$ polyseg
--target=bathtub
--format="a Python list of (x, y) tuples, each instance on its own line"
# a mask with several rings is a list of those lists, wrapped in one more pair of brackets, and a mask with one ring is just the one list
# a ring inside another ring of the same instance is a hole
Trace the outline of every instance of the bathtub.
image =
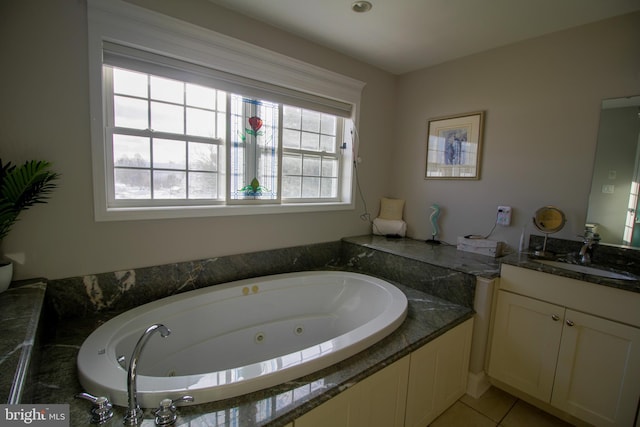
[[(145, 329), (154, 323), (162, 323), (172, 331), (166, 339), (155, 333), (146, 344), (138, 363), (138, 402), (142, 407), (155, 408), (162, 399), (192, 395), (196, 404), (238, 396), (289, 381), (337, 363), (367, 348), (392, 332), (405, 320), (408, 303), (403, 292), (388, 282), (358, 273), (322, 271), (283, 274), (238, 281), (183, 293), (152, 302), (128, 311), (110, 320), (96, 329), (82, 344), (77, 359), (79, 380), (85, 391), (95, 395), (106, 396), (116, 405), (127, 406), (127, 364), (136, 343)], [(125, 356), (126, 362), (118, 362), (119, 356)]]

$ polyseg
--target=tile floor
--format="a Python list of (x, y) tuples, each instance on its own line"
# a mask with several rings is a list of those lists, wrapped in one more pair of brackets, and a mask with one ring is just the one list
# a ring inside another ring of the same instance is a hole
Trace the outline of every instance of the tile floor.
[(429, 427), (568, 427), (570, 424), (542, 411), (519, 399), (495, 387), (492, 387), (478, 399), (465, 395), (443, 414), (431, 423)]

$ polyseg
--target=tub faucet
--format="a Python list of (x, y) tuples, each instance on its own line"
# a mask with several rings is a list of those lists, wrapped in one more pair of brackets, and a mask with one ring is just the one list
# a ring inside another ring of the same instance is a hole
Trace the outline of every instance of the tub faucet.
[(141, 421), (143, 417), (143, 412), (137, 402), (137, 369), (142, 350), (152, 335), (158, 330), (163, 338), (167, 336), (172, 332), (167, 327), (161, 324), (154, 324), (147, 328), (138, 341), (134, 349), (129, 363), (127, 383), (128, 399), (128, 409), (123, 420), (125, 425), (138, 425)]

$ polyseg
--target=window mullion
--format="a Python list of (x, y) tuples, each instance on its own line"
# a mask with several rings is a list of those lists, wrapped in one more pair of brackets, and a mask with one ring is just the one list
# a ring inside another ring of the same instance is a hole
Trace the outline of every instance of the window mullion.
[(277, 191), (277, 202), (280, 203), (282, 199), (283, 175), (283, 168), (282, 164), (283, 160), (283, 125), (284, 119), (283, 106), (280, 102), (278, 110), (279, 121), (278, 119), (278, 131), (277, 154), (277, 178), (278, 182)]
[(329, 157), (337, 159), (341, 156), (336, 152), (318, 151), (292, 148), (287, 148), (281, 149), (286, 153), (294, 153), (298, 154), (318, 156), (325, 157)]
[(108, 203), (112, 203), (115, 199), (115, 186), (114, 165), (115, 165), (113, 149), (113, 134), (112, 127), (115, 123), (113, 80), (113, 69), (110, 67), (105, 67), (103, 75), (103, 90), (105, 93), (105, 104), (104, 119), (107, 126), (105, 126), (105, 142), (109, 143), (111, 147), (105, 147), (106, 159), (106, 192)]
[(172, 133), (154, 131), (150, 129), (139, 129), (120, 127), (111, 127), (112, 132), (116, 134), (123, 134), (135, 136), (154, 137), (164, 139), (181, 140), (179, 141), (187, 140), (191, 142), (198, 142), (221, 145), (225, 142), (222, 139), (189, 135), (184, 135)]
[[(257, 179), (260, 150), (258, 146), (258, 139), (257, 135), (253, 135), (253, 138), (247, 137), (245, 144), (244, 158), (245, 168), (245, 181), (240, 184), (248, 184), (252, 181), (252, 176)], [(242, 117), (244, 120), (245, 114), (245, 107), (249, 107), (248, 117), (259, 116), (258, 107), (256, 104), (251, 103), (248, 105), (243, 101)], [(261, 184), (265, 184), (262, 181)]]
[(232, 144), (233, 144), (231, 135), (232, 121), (231, 94), (227, 92), (226, 97), (226, 133), (225, 154), (226, 162), (225, 168), (226, 172), (225, 177), (225, 189), (226, 187), (225, 202), (228, 203), (231, 199), (231, 187), (232, 179), (231, 170), (232, 164), (231, 160), (232, 152)]
[(186, 199), (190, 199), (190, 178), (191, 174), (189, 172), (189, 140), (187, 137), (188, 132), (187, 125), (187, 110), (186, 87), (186, 83), (182, 81), (182, 97), (183, 119), (183, 124), (184, 140), (185, 144), (184, 148), (185, 152), (185, 193)]
[(149, 147), (150, 153), (149, 151), (150, 165), (149, 163), (150, 182), (151, 200), (155, 199), (154, 176), (154, 162), (153, 147), (155, 143), (152, 126), (151, 117), (151, 76), (147, 74), (147, 124), (148, 124), (147, 128), (150, 134), (149, 138), (150, 142)]
[(342, 141), (344, 137), (344, 133), (345, 119), (337, 120), (336, 131), (336, 138), (335, 147), (338, 164), (337, 166), (338, 170), (337, 191), (338, 199), (339, 199), (343, 189), (343, 184), (342, 180), (344, 163), (345, 159), (343, 149), (339, 148), (343, 146), (341, 141)]

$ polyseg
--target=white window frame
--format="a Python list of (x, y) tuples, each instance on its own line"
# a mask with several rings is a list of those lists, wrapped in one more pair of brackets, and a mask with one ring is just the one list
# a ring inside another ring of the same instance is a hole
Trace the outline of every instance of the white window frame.
[[(103, 116), (106, 124), (105, 129), (105, 141), (112, 142), (114, 135), (129, 135), (150, 138), (157, 138), (176, 139), (176, 134), (169, 132), (156, 131), (149, 129), (142, 129), (120, 128), (115, 126), (114, 107), (113, 74), (113, 67), (103, 67), (104, 91), (103, 90), (105, 110)], [(160, 199), (156, 198), (148, 199), (117, 199), (115, 192), (114, 172), (107, 173), (107, 203), (115, 209), (127, 207), (132, 208), (136, 207), (141, 208), (171, 206), (178, 206), (211, 205), (224, 203), (219, 199)], [(224, 153), (218, 157), (224, 157), (225, 143), (225, 138), (197, 136), (190, 135), (188, 138), (189, 142), (202, 142), (219, 146), (218, 150)], [(113, 156), (113, 150), (105, 149), (107, 170), (112, 171), (119, 168), (115, 165), (115, 160)], [(218, 164), (219, 168), (215, 173), (219, 180), (224, 178), (224, 159)], [(224, 195), (224, 188), (218, 183), (217, 193)], [(183, 142), (185, 134), (177, 139)], [(153, 165), (149, 165), (149, 170), (155, 169)], [(189, 168), (185, 165), (185, 175)]]
[[(298, 94), (307, 94), (315, 100), (319, 98), (326, 101), (328, 106), (344, 109), (346, 104), (350, 109), (350, 123), (357, 127), (361, 93), (364, 86), (363, 82), (221, 34), (183, 21), (118, 0), (88, 0), (88, 30), (91, 134), (94, 199), (94, 215), (96, 221), (216, 216), (343, 210), (355, 209), (355, 182), (352, 165), (355, 151), (351, 145), (342, 151), (340, 195), (338, 201), (312, 203), (296, 202), (250, 205), (163, 206), (159, 207), (111, 207), (108, 203), (108, 179), (112, 171), (107, 168), (108, 151), (105, 142), (105, 102), (102, 88), (103, 43), (108, 42), (152, 52), (212, 69), (254, 82), (294, 91)], [(349, 145), (356, 142), (348, 140)]]

